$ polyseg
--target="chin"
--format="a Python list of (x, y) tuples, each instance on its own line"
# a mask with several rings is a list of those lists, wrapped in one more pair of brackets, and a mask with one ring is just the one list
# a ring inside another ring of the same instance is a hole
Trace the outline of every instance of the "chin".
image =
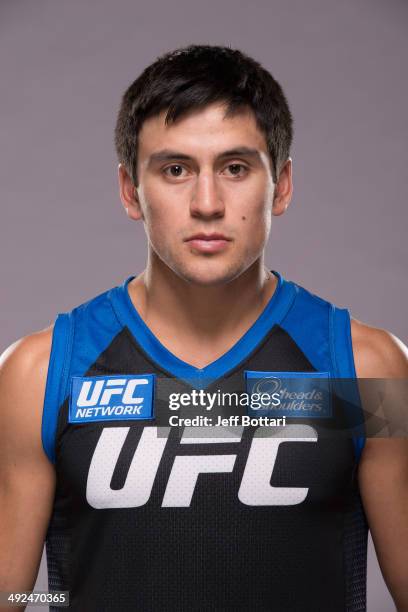
[(214, 286), (227, 284), (233, 280), (243, 272), (243, 268), (235, 262), (231, 265), (219, 262), (214, 262), (210, 265), (199, 265), (195, 264), (172, 267), (173, 271), (182, 279), (188, 283), (200, 286)]

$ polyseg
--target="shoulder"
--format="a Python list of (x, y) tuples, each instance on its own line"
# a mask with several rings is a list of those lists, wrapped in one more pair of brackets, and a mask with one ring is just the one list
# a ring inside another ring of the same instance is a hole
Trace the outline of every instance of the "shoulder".
[(0, 355), (0, 376), (3, 377), (11, 378), (22, 373), (31, 377), (34, 368), (36, 377), (47, 368), (51, 349), (53, 331), (54, 325), (48, 327), (20, 338), (7, 347), (4, 352)]
[(17, 453), (34, 456), (43, 455), (41, 436), (41, 429), (43, 406), (48, 368), (51, 350), (53, 331), (53, 324), (51, 326), (18, 339), (5, 350), (0, 357), (0, 435), (3, 444), (7, 441), (8, 445)]
[(355, 362), (357, 377), (362, 378), (403, 378), (408, 377), (408, 348), (404, 345), (400, 339), (388, 331), (365, 324), (355, 319), (351, 319), (351, 332), (354, 358)]
[[(355, 319), (351, 319), (351, 333), (356, 373), (358, 378), (397, 379), (403, 379), (408, 378), (408, 350), (401, 340), (387, 330), (370, 326)], [(366, 511), (369, 503), (369, 491), (381, 477), (384, 482), (390, 482), (394, 479), (389, 477), (388, 469), (395, 470), (395, 465), (406, 463), (407, 451), (405, 440), (394, 437), (381, 437), (377, 436), (370, 436), (366, 439), (359, 468), (359, 478), (360, 484), (364, 489), (364, 503)], [(360, 391), (363, 402), (370, 406), (373, 399), (371, 395), (374, 389), (366, 386)], [(400, 398), (396, 398), (395, 406), (399, 406)], [(400, 387), (397, 387), (395, 391), (399, 392)], [(394, 415), (394, 409), (390, 414)], [(373, 401), (377, 401), (375, 396)]]

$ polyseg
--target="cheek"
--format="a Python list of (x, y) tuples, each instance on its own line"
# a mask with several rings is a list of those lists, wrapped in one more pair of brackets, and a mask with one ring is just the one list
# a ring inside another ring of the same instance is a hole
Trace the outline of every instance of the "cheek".
[(273, 191), (260, 188), (257, 190), (249, 190), (245, 197), (241, 200), (240, 221), (241, 228), (245, 231), (247, 240), (261, 239), (269, 234), (271, 225), (272, 209), (272, 201)]
[(146, 181), (139, 195), (144, 217), (144, 223), (145, 231), (149, 241), (155, 252), (165, 260), (171, 259), (171, 254), (174, 250), (173, 242), (177, 242), (177, 238), (179, 234), (179, 229), (177, 224), (181, 221), (180, 216), (180, 210), (175, 210), (175, 205), (172, 206), (173, 199), (169, 198), (167, 192), (154, 183), (150, 184)]
[(265, 193), (265, 189), (259, 189), (256, 194), (252, 189), (247, 199), (242, 200), (242, 205), (240, 208), (240, 214), (237, 220), (237, 226), (240, 237), (241, 248), (251, 259), (259, 254), (265, 247), (269, 237), (271, 227), (272, 209), (272, 198), (270, 193)]
[(188, 192), (189, 186), (175, 185), (169, 185), (159, 178), (155, 176), (151, 177), (144, 177), (143, 185), (139, 193), (140, 200), (143, 208), (148, 218), (155, 222), (164, 220), (167, 224), (171, 221), (173, 223), (177, 221), (186, 211), (186, 202), (189, 196)]
[(263, 206), (259, 210), (258, 214), (246, 215), (246, 219), (241, 221), (242, 234), (249, 250), (254, 250), (256, 251), (264, 247), (268, 239), (271, 226), (271, 216)]
[(172, 216), (169, 210), (169, 201), (164, 197), (163, 190), (155, 184), (149, 184), (147, 181), (139, 195), (141, 204), (143, 211), (146, 228), (150, 234), (164, 231), (164, 229), (166, 222), (166, 217), (168, 224), (169, 215)]
[(249, 219), (251, 214), (259, 218), (264, 216), (266, 211), (271, 209), (273, 198), (274, 184), (265, 174), (260, 172), (242, 183), (234, 185), (235, 189), (231, 189), (228, 197), (236, 200), (239, 204), (243, 216)]

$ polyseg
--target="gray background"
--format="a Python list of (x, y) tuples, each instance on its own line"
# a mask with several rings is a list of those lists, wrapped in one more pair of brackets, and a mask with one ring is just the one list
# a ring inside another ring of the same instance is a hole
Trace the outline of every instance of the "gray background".
[[(128, 221), (118, 198), (113, 130), (122, 91), (160, 53), (188, 43), (226, 44), (241, 48), (262, 62), (284, 86), (295, 118), (294, 165), (294, 199), (286, 215), (274, 219), (266, 263), (325, 298), (350, 308), (353, 316), (373, 325), (385, 327), (407, 342), (407, 286), (405, 282), (407, 202), (407, 4), (401, 0), (224, 0), (203, 2), (182, 0), (137, 2), (129, 0), (0, 0), (0, 64), (1, 84), (0, 129), (0, 185), (2, 218), (0, 247), (2, 296), (0, 339), (1, 349), (17, 338), (48, 325), (56, 315), (121, 282), (144, 268), (146, 243), (142, 226)], [(368, 612), (387, 612), (395, 609), (387, 592), (370, 541), (368, 583)], [(36, 587), (46, 588), (46, 570), (43, 562)]]

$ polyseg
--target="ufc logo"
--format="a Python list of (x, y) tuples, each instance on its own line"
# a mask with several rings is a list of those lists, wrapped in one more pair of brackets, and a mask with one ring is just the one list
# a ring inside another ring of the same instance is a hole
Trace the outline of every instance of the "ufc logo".
[[(92, 457), (87, 480), (86, 497), (89, 504), (96, 509), (141, 507), (148, 502), (159, 466), (167, 441), (170, 428), (163, 428), (159, 437), (157, 427), (145, 427), (133, 457), (124, 486), (119, 490), (112, 490), (110, 484), (117, 461), (130, 427), (106, 428), (102, 432)], [(317, 442), (317, 432), (312, 426), (295, 424), (282, 427), (260, 427), (255, 431), (237, 495), (241, 503), (250, 506), (282, 506), (301, 504), (305, 499), (309, 489), (302, 487), (273, 487), (270, 483), (280, 444), (287, 442)], [(163, 507), (189, 507), (191, 502), (199, 475), (205, 473), (232, 473), (237, 454), (221, 454), (183, 455), (175, 457), (161, 505)], [(242, 437), (243, 427), (236, 427), (239, 434), (234, 437), (193, 437), (193, 432), (203, 428), (185, 427), (180, 444), (201, 444), (204, 450), (207, 443), (240, 443)]]
[(135, 404), (139, 404), (143, 402), (143, 397), (134, 397), (133, 394), (137, 385), (148, 385), (150, 381), (146, 378), (134, 378), (129, 380), (118, 378), (111, 378), (113, 379), (90, 380), (83, 382), (76, 403), (77, 408), (108, 405), (111, 401), (112, 396), (120, 396), (120, 398), (115, 397), (115, 403), (121, 402), (128, 405)]

